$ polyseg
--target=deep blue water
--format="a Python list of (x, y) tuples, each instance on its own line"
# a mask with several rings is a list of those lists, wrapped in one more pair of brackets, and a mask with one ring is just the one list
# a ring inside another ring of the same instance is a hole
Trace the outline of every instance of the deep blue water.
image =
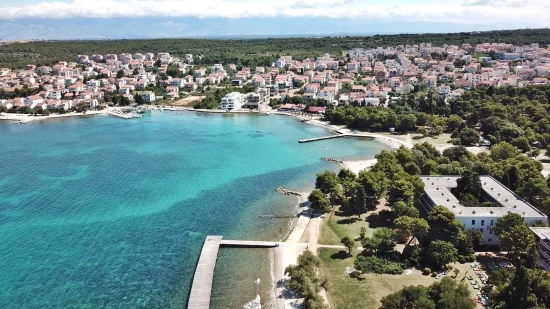
[[(0, 124), (0, 308), (185, 308), (194, 269), (205, 235), (221, 235), (229, 239), (279, 239), (288, 229), (288, 220), (258, 217), (264, 215), (296, 213), (296, 198), (277, 195), (275, 188), (283, 186), (293, 189), (311, 189), (317, 172), (338, 167), (319, 159), (324, 156), (337, 157), (371, 157), (386, 147), (372, 141), (344, 138), (304, 144), (296, 143), (299, 139), (327, 135), (327, 131), (283, 116), (253, 116), (201, 115), (192, 113), (152, 112), (141, 119), (127, 120), (100, 116), (78, 119), (67, 119), (19, 125), (6, 122)], [(234, 308), (242, 306), (257, 295), (254, 280), (260, 272), (269, 273), (268, 255), (260, 251), (222, 249), (216, 271), (213, 301), (214, 308)], [(271, 284), (262, 280), (261, 293), (266, 294)]]

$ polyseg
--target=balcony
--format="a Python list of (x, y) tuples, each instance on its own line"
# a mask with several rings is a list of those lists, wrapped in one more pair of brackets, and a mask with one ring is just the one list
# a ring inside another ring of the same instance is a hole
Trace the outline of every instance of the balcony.
[(546, 271), (550, 272), (550, 262), (548, 260), (541, 258), (539, 259), (539, 263)]
[(539, 241), (539, 246), (550, 252), (550, 241), (546, 240), (543, 240)]
[(541, 255), (542, 256), (546, 259), (550, 261), (550, 253), (549, 251), (542, 248), (540, 248), (539, 252)]

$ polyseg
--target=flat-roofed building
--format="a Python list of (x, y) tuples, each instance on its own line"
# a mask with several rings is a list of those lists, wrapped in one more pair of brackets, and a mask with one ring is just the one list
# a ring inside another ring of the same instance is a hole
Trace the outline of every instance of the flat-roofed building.
[(221, 101), (221, 109), (233, 110), (234, 109), (239, 109), (243, 106), (244, 102), (244, 98), (242, 93), (236, 92), (232, 92), (223, 97)]
[(538, 247), (539, 253), (539, 263), (545, 270), (550, 272), (550, 227), (530, 227), (530, 229), (535, 235)]
[(531, 226), (537, 221), (541, 221), (546, 227), (547, 221), (547, 216), (507, 188), (491, 176), (480, 176), (480, 180), (482, 185), (482, 199), (488, 202), (491, 202), (498, 206), (490, 207), (468, 207), (460, 204), (459, 199), (450, 191), (457, 187), (457, 181), (462, 176), (421, 176), (424, 186), (425, 194), (416, 202), (420, 207), (429, 214), (434, 206), (442, 206), (448, 209), (455, 214), (456, 218), (465, 224), (465, 230), (479, 230), (483, 235), (483, 244), (490, 245), (499, 245), (498, 240), (492, 229), (498, 218), (500, 218), (509, 213), (516, 213), (522, 216), (527, 223)]

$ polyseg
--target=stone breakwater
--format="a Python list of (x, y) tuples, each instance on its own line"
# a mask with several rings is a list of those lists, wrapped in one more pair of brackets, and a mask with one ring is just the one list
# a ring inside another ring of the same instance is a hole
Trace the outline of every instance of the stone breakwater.
[(302, 193), (294, 191), (289, 190), (282, 187), (278, 187), (276, 190), (278, 193), (286, 195), (298, 196), (302, 196)]
[(344, 161), (342, 160), (326, 157), (323, 157), (322, 160), (330, 162), (339, 163), (344, 163)]

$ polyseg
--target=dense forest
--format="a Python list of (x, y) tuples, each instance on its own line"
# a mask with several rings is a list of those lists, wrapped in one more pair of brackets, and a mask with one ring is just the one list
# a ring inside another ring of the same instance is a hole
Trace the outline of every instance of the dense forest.
[(538, 43), (544, 46), (550, 43), (550, 29), (522, 29), (520, 30), (510, 30), (479, 32), (379, 35), (363, 37), (286, 38), (266, 39), (155, 39), (139, 40), (84, 40), (62, 41), (39, 41), (24, 43), (5, 44), (0, 46), (0, 66), (14, 69), (21, 68), (28, 64), (51, 65), (61, 60), (68, 61), (73, 60), (76, 55), (83, 54), (95, 54), (147, 52), (168, 52), (173, 55), (181, 56), (185, 54), (202, 55), (202, 59), (196, 58), (197, 64), (228, 63), (233, 63), (245, 65), (270, 65), (279, 55), (291, 55), (298, 58), (312, 57), (328, 53), (334, 56), (340, 56), (343, 52), (353, 48), (371, 48), (381, 46), (393, 46), (403, 44), (413, 44), (425, 42), (430, 42), (435, 45), (468, 43), (473, 45), (485, 42), (503, 42), (521, 45), (531, 43)]

